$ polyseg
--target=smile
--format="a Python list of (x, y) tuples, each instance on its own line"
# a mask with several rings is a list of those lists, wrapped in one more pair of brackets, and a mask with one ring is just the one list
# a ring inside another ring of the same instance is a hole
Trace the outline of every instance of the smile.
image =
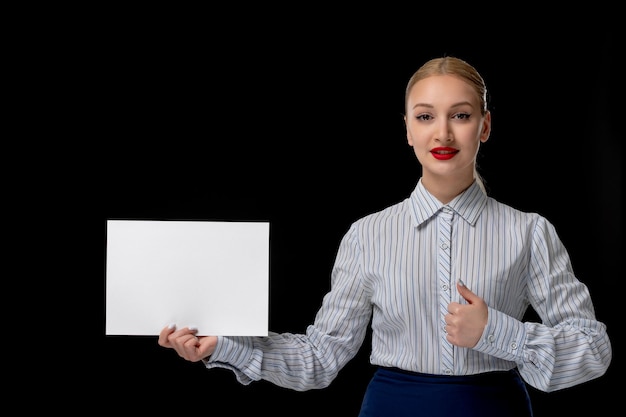
[(435, 158), (439, 160), (448, 160), (454, 157), (459, 151), (453, 148), (443, 147), (439, 148), (435, 148), (430, 151), (434, 158)]

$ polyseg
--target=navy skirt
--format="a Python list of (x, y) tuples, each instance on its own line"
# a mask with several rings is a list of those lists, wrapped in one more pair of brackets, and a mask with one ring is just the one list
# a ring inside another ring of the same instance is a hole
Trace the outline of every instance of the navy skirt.
[(359, 417), (446, 417), (450, 416), (477, 417), (533, 417), (530, 399), (524, 382), (516, 369), (465, 376), (455, 376), (435, 375), (411, 372), (392, 368), (378, 368), (368, 386), (363, 400)]

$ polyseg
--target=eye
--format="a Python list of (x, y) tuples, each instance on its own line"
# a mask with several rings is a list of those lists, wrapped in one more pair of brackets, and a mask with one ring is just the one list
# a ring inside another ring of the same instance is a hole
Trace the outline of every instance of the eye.
[(421, 114), (414, 117), (418, 120), (424, 121), (431, 120), (432, 118), (432, 116), (428, 114)]
[(454, 115), (453, 114), (453, 118), (456, 118), (462, 120), (466, 120), (470, 118), (470, 114), (468, 113), (458, 113)]

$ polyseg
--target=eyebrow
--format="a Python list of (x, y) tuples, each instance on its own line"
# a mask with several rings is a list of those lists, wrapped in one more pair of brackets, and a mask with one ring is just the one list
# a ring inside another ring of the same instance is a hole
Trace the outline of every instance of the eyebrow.
[[(473, 106), (472, 105), (472, 103), (468, 101), (463, 101), (454, 104), (451, 106), (452, 108), (459, 107), (465, 105)], [(431, 104), (425, 103), (417, 103), (411, 108), (422, 107), (433, 108), (435, 107)]]

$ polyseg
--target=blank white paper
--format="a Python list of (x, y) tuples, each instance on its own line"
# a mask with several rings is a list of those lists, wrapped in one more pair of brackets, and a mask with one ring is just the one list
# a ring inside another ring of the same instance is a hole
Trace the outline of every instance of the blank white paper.
[(106, 335), (157, 335), (167, 325), (174, 324), (178, 327), (197, 326), (199, 335), (264, 336), (268, 334), (269, 274), (269, 222), (257, 222), (142, 220), (107, 220), (106, 275)]

